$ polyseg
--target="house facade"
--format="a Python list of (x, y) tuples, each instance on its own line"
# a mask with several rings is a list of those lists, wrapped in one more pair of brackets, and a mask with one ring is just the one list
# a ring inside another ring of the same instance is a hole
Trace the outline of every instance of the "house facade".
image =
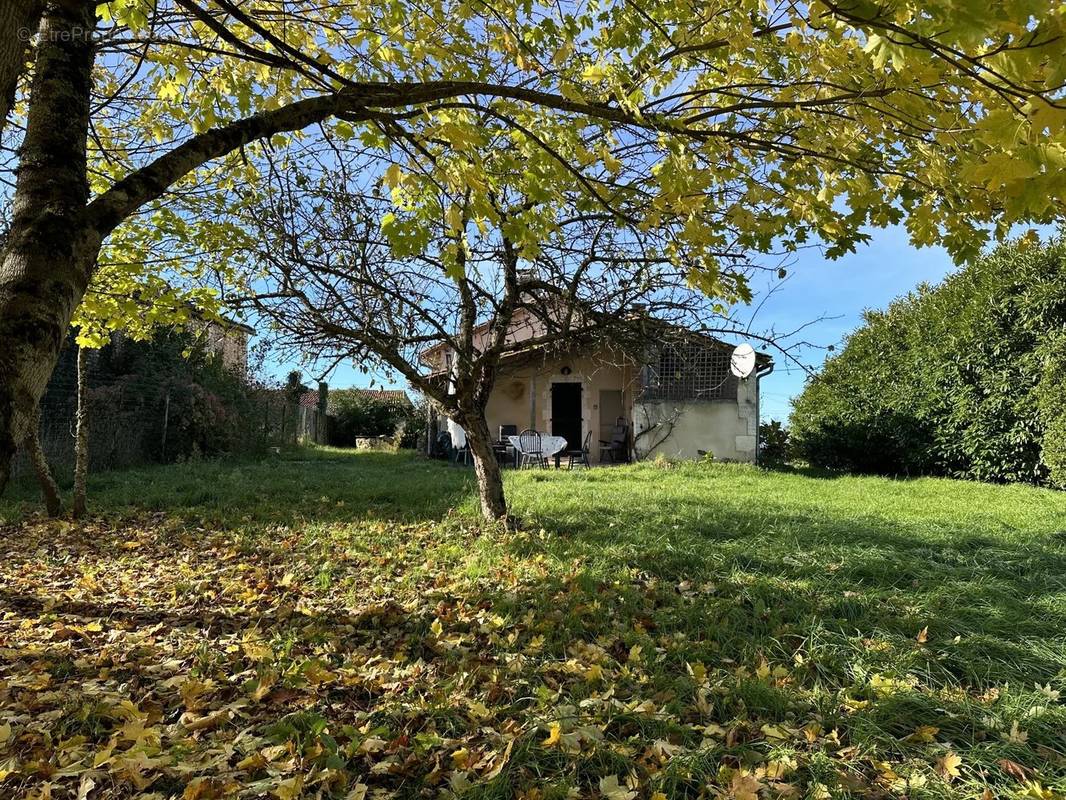
[[(756, 461), (759, 411), (759, 381), (773, 368), (770, 357), (758, 353), (756, 370), (749, 378), (739, 379), (729, 371), (733, 346), (706, 336), (674, 330), (672, 335), (642, 348), (640, 353), (619, 352), (600, 343), (581, 343), (549, 349), (537, 347), (503, 359), (486, 410), (490, 433), (498, 437), (502, 427), (529, 428), (566, 438), (569, 448), (579, 448), (591, 432), (590, 460), (600, 461), (600, 442), (610, 442), (616, 425), (626, 425), (628, 458), (640, 460), (662, 456), (673, 459), (695, 459), (711, 453), (718, 460), (749, 462)], [(423, 360), (436, 374), (446, 374), (451, 368), (451, 353), (442, 345), (425, 352)], [(510, 338), (517, 342), (535, 335), (536, 323), (520, 317)]]

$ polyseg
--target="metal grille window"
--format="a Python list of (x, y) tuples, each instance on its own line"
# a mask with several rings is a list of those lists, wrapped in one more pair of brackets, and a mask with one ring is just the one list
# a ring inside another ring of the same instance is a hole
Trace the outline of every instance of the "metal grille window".
[(738, 379), (730, 372), (730, 360), (731, 348), (713, 343), (687, 342), (665, 344), (652, 353), (642, 373), (642, 398), (646, 400), (674, 401), (695, 400), (733, 400), (737, 399)]

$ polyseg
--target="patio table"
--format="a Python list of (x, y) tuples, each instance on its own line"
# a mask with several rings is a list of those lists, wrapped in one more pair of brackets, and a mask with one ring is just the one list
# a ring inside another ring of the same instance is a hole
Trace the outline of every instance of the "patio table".
[[(542, 433), (540, 436), (542, 453), (545, 459), (554, 457), (556, 468), (559, 468), (559, 460), (560, 454), (567, 448), (567, 441), (564, 437), (551, 435)], [(515, 450), (516, 456), (516, 467), (520, 462), (520, 456), (522, 452), (521, 445), (520, 436), (509, 436), (508, 440)]]

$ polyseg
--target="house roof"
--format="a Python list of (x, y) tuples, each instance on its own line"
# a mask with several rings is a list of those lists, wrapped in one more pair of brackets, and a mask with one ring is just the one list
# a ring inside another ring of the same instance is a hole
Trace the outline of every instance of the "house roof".
[[(719, 347), (731, 349), (736, 346), (704, 332), (692, 330), (683, 326), (653, 317), (647, 316), (642, 320), (663, 333), (668, 332), (672, 335), (711, 343)], [(448, 347), (446, 343), (442, 342), (424, 349), (419, 355), (421, 362), (435, 368), (439, 362), (434, 363), (442, 353), (447, 351)], [(544, 351), (550, 345), (538, 344), (530, 346), (530, 351), (524, 354), (513, 353), (503, 357), (506, 362), (534, 352)], [(756, 359), (759, 366), (767, 365), (772, 362), (772, 356), (766, 352), (756, 351)], [(474, 328), (473, 333), (477, 337), (489, 328), (490, 322), (484, 322)], [(574, 336), (574, 344), (580, 347), (589, 346), (588, 342), (582, 342), (582, 333), (578, 332)], [(445, 371), (439, 368), (432, 374), (439, 375)], [(550, 344), (551, 347), (558, 347), (558, 342)], [(655, 338), (649, 332), (648, 339)]]
[(240, 331), (249, 335), (255, 335), (256, 329), (249, 325), (224, 315), (220, 315), (219, 319), (221, 326), (227, 330), (235, 330)]
[(202, 310), (191, 303), (185, 304), (190, 311), (192, 319), (206, 326), (214, 326), (220, 328), (225, 331), (239, 331), (253, 336), (257, 331), (253, 327), (229, 316), (222, 314), (213, 315), (205, 314)]
[(357, 387), (338, 391), (350, 392), (366, 399), (373, 400), (398, 405), (413, 405), (405, 390), (393, 389), (373, 389)]

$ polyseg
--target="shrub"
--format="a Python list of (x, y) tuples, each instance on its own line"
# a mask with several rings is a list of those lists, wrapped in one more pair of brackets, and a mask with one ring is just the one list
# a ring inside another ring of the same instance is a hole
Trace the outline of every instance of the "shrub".
[(252, 402), (249, 388), (241, 377), (230, 372), (218, 358), (207, 353), (202, 343), (186, 331), (164, 329), (156, 332), (151, 340), (141, 342), (125, 340), (120, 347), (108, 347), (101, 351), (99, 366), (100, 377), (106, 384), (90, 391), (93, 414), (89, 431), (111, 422), (125, 427), (123, 439), (143, 452), (168, 461), (199, 455), (211, 456), (237, 451), (241, 446), (242, 421), (248, 417)]
[(820, 374), (810, 380), (795, 403), (790, 425), (798, 454), (815, 465), (886, 474), (937, 474), (993, 481), (1046, 482), (1057, 445), (1044, 437), (1060, 428), (1063, 411), (1052, 397), (1056, 373), (1048, 365), (1061, 354), (1061, 340), (1049, 335), (1066, 327), (1066, 244), (1060, 239), (1038, 246), (1025, 239), (1001, 246), (935, 287), (923, 286), (881, 311), (867, 312), (864, 325), (850, 336), (843, 350), (829, 359)]
[(1051, 349), (1042, 378), (1037, 388), (1037, 402), (1044, 428), (1041, 453), (1043, 462), (1048, 470), (1050, 483), (1061, 488), (1066, 488), (1066, 335), (1059, 335)]
[(409, 402), (401, 402), (370, 396), (358, 390), (333, 390), (331, 394), (331, 413), (334, 417), (330, 427), (330, 443), (339, 446), (354, 446), (357, 437), (399, 436), (399, 446), (413, 447), (413, 439), (417, 434), (420, 419), (416, 419), (417, 411)]
[(778, 420), (772, 420), (759, 426), (759, 463), (768, 466), (782, 465), (791, 459), (790, 431)]

